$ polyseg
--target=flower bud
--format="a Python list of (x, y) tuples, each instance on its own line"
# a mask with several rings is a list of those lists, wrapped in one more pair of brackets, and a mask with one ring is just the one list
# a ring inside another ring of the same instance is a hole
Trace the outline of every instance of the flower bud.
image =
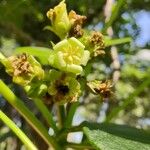
[(48, 28), (62, 39), (64, 39), (67, 35), (71, 27), (71, 26), (68, 16), (65, 2), (63, 1), (61, 2), (56, 6), (55, 5), (54, 9), (50, 9), (47, 13), (47, 17), (51, 20), (51, 27)]

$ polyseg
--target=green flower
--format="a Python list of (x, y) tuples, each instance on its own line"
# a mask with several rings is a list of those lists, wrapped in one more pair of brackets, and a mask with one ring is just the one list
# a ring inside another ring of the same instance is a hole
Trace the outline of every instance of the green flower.
[(37, 78), (39, 80), (43, 79), (44, 75), (44, 72), (40, 65), (33, 56), (24, 54), (20, 55), (14, 56), (12, 56), (8, 58), (3, 59), (2, 62), (4, 65), (8, 74), (12, 76), (14, 82), (20, 85), (24, 86), (28, 84), (32, 81), (33, 78)]
[(80, 74), (82, 71), (83, 70), (81, 65), (86, 65), (90, 55), (89, 51), (83, 49), (86, 47), (79, 41), (76, 38), (72, 37), (73, 38), (66, 39), (60, 42), (53, 47), (54, 51), (53, 52), (49, 58), (49, 63), (54, 67), (66, 72), (71, 72), (76, 74)]
[(73, 102), (77, 101), (78, 96), (79, 98), (80, 90), (80, 85), (78, 81), (73, 77), (72, 76), (68, 76), (68, 75), (62, 72), (59, 72), (55, 70), (51, 70), (50, 73), (51, 82), (50, 83), (48, 88), (48, 92), (52, 98), (52, 99), (54, 103), (63, 104), (69, 102)]
[(66, 5), (64, 1), (60, 2), (56, 7), (55, 5), (54, 9), (50, 9), (47, 13), (47, 17), (51, 20), (51, 26), (48, 26), (47, 29), (49, 29), (57, 35), (62, 39), (64, 39), (67, 35), (71, 27), (71, 23), (70, 23), (66, 8)]

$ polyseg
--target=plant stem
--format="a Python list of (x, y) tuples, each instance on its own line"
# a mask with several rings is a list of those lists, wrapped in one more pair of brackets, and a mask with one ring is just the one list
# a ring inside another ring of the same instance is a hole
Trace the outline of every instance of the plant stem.
[(37, 98), (34, 98), (34, 103), (35, 103), (37, 107), (40, 111), (50, 126), (51, 127), (52, 127), (55, 132), (56, 134), (58, 130), (58, 129), (54, 120), (53, 121), (53, 116), (52, 115), (48, 109), (44, 104), (41, 99)]
[(80, 125), (71, 127), (72, 128), (65, 128), (58, 133), (58, 136), (57, 141), (61, 141), (65, 139), (70, 132), (82, 132), (83, 127), (86, 126), (86, 122), (82, 122)]
[(64, 122), (65, 118), (65, 112), (64, 105), (57, 105), (56, 103), (57, 108), (57, 112), (58, 122), (59, 128), (62, 129), (63, 127)]
[(12, 106), (18, 110), (18, 111), (26, 120), (39, 134), (46, 142), (49, 145), (53, 147), (58, 150), (60, 149), (58, 145), (54, 139), (55, 138), (53, 138), (49, 135), (47, 131), (43, 125), (34, 115), (24, 104), (20, 99), (16, 96), (15, 95), (1, 79), (0, 82), (0, 93)]
[(108, 47), (113, 45), (117, 45), (127, 43), (132, 41), (133, 40), (129, 37), (125, 37), (127, 38), (114, 39), (110, 40), (106, 40), (105, 42), (105, 46)]
[(64, 126), (67, 128), (71, 127), (73, 119), (73, 117), (77, 108), (79, 104), (79, 102), (75, 102), (77, 103), (72, 103), (71, 105), (68, 113), (66, 119)]
[(122, 7), (125, 3), (125, 1), (123, 0), (118, 0), (116, 3), (116, 4), (113, 8), (111, 12), (111, 15), (109, 19), (105, 24), (103, 29), (103, 33), (106, 33), (107, 29), (114, 24), (118, 16), (118, 15), (122, 14), (120, 12), (122, 8)]
[(78, 149), (82, 149), (80, 150), (87, 149), (93, 149), (93, 147), (89, 145), (85, 144), (80, 143), (82, 144), (80, 144), (72, 143), (67, 143), (65, 146), (65, 148), (72, 148), (77, 150)]
[(14, 132), (18, 137), (25, 145), (28, 149), (33, 150), (37, 150), (36, 146), (32, 143), (28, 137), (24, 134), (22, 130), (18, 127), (17, 126), (13, 121), (9, 118), (0, 110), (0, 119)]

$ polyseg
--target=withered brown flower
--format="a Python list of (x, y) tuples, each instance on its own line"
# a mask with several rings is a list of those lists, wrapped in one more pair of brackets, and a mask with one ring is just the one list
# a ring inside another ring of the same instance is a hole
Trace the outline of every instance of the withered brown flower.
[(86, 19), (86, 16), (83, 16), (76, 14), (76, 12), (72, 10), (69, 12), (69, 18), (72, 26), (70, 32), (70, 36), (79, 37), (81, 37), (82, 36), (84, 32), (83, 31), (82, 26)]
[(104, 49), (105, 49), (104, 37), (103, 36), (100, 32), (96, 31), (93, 31), (89, 40), (92, 45), (93, 43), (94, 47), (94, 55), (95, 57), (99, 55), (104, 55), (105, 53)]
[(27, 59), (27, 56), (24, 52), (22, 55), (14, 56), (9, 57), (8, 59), (11, 63), (13, 70), (14, 70), (13, 75), (13, 76), (17, 76), (23, 74), (28, 74), (33, 72), (33, 69), (31, 65)]
[(33, 78), (40, 80), (44, 78), (44, 71), (41, 66), (40, 64), (33, 56), (22, 53), (24, 54), (14, 55), (9, 57), (3, 60), (3, 63), (6, 69), (6, 71), (11, 77), (12, 75), (13, 82), (18, 84), (24, 86), (28, 84), (32, 81)]
[(112, 88), (112, 84), (110, 80), (108, 80), (104, 82), (96, 80), (92, 81), (91, 81), (87, 83), (88, 87), (91, 89), (94, 94), (98, 94), (102, 96), (104, 98), (109, 98), (113, 93), (111, 89)]

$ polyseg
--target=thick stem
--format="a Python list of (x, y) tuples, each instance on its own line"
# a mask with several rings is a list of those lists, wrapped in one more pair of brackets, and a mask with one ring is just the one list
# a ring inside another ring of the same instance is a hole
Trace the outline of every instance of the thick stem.
[(41, 99), (37, 98), (34, 98), (34, 103), (35, 103), (37, 107), (40, 111), (47, 122), (50, 126), (50, 128), (51, 126), (56, 134), (58, 130), (58, 129), (54, 120), (53, 121), (53, 116), (52, 115), (48, 109), (44, 104)]
[(62, 129), (64, 124), (65, 116), (65, 112), (64, 105), (56, 105), (57, 107), (57, 111), (58, 125), (60, 129)]
[(58, 145), (55, 141), (54, 138), (51, 137), (48, 133), (48, 132), (43, 125), (34, 115), (24, 104), (20, 99), (16, 96), (15, 95), (1, 79), (0, 82), (0, 93), (12, 106), (18, 110), (18, 111), (26, 120), (39, 134), (47, 143), (49, 145), (53, 147), (58, 150), (60, 149)]
[(19, 127), (9, 118), (0, 110), (0, 119), (14, 132), (18, 137), (25, 145), (28, 149), (33, 150), (37, 150), (36, 146), (31, 142), (29, 138), (25, 135)]

